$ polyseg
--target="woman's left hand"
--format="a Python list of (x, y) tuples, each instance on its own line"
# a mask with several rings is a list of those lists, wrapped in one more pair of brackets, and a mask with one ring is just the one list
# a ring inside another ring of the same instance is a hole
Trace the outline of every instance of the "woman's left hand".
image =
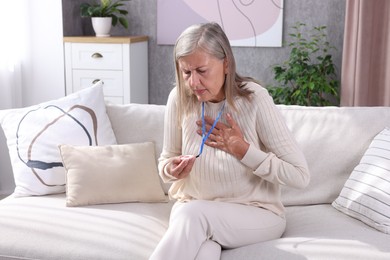
[[(216, 126), (215, 126), (205, 144), (211, 147), (217, 148), (231, 154), (240, 160), (244, 157), (249, 147), (249, 143), (245, 141), (241, 130), (236, 122), (228, 112), (226, 116), (227, 125), (221, 122), (217, 122)], [(206, 128), (206, 132), (208, 132), (214, 122), (213, 118), (206, 116), (205, 118)], [(202, 123), (199, 119), (196, 123), (201, 128), (196, 132), (200, 135), (202, 135)]]

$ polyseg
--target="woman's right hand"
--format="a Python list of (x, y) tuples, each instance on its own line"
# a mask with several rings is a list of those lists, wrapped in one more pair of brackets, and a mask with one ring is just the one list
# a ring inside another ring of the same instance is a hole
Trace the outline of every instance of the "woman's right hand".
[(175, 157), (174, 157), (170, 163), (168, 165), (168, 172), (169, 174), (177, 179), (182, 179), (187, 177), (190, 173), (196, 158), (194, 155), (183, 155)]

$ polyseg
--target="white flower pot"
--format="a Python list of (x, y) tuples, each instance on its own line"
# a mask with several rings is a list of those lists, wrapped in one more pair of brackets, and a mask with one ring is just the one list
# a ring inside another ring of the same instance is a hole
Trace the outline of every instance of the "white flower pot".
[(109, 37), (112, 24), (112, 17), (92, 17), (92, 25), (96, 35), (96, 37)]

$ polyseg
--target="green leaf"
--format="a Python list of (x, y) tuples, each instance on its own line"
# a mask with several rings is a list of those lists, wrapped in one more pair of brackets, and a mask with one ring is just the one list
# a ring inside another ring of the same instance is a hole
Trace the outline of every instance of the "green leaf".
[(116, 0), (118, 1), (110, 0), (100, 0), (100, 4), (94, 4), (84, 3), (80, 4), (80, 13), (82, 17), (113, 17), (112, 24), (114, 26), (118, 25), (118, 20), (121, 25), (127, 29), (128, 27), (128, 22), (125, 15), (128, 15), (128, 11), (125, 9), (118, 9), (127, 5), (124, 3), (131, 0)]
[(331, 101), (339, 102), (339, 82), (337, 78), (336, 71), (331, 55), (327, 53), (329, 49), (335, 49), (326, 38), (326, 26), (321, 26), (313, 27), (308, 33), (304, 33), (305, 24), (299, 22), (290, 28), (294, 31), (288, 34), (291, 38), (290, 42), (285, 43), (290, 49), (290, 57), (280, 65), (276, 65), (271, 68), (274, 73), (274, 80), (284, 85), (276, 87), (268, 88), (270, 94), (274, 99), (275, 103), (303, 105), (314, 105), (318, 106), (325, 105), (332, 105)]
[(110, 16), (112, 17), (112, 26), (116, 26), (118, 21), (118, 17), (114, 15)]
[(125, 18), (121, 17), (120, 16), (119, 21), (122, 25), (124, 28), (128, 29), (128, 22)]

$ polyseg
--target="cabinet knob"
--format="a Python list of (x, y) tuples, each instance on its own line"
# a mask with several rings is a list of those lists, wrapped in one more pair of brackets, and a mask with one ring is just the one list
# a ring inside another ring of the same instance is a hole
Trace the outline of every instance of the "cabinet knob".
[[(97, 82), (101, 81), (100, 79), (96, 79), (92, 81), (92, 84), (96, 84)], [(104, 81), (102, 81), (102, 86), (103, 84), (104, 86)]]
[(103, 55), (99, 53), (95, 53), (91, 55), (91, 57), (96, 59), (99, 58), (103, 58)]

